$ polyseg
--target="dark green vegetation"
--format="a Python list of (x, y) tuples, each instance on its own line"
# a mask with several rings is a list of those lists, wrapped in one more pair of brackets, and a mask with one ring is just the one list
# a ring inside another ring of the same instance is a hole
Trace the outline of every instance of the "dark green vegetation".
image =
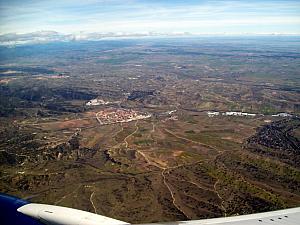
[[(300, 202), (300, 71), (300, 41), (298, 37), (254, 37), (250, 38), (207, 38), (134, 40), (62, 43), (0, 48), (0, 191), (22, 197), (37, 202), (73, 207), (135, 223), (145, 222), (181, 220), (243, 214), (299, 206)], [(152, 114), (151, 118), (119, 124), (101, 125), (97, 119), (97, 112), (108, 109), (131, 109)], [(207, 116), (207, 111), (242, 111), (256, 114), (256, 116)], [(92, 106), (85, 105), (88, 101), (96, 98), (110, 103), (104, 105)], [(282, 112), (290, 113), (287, 117), (275, 117), (271, 115)]]

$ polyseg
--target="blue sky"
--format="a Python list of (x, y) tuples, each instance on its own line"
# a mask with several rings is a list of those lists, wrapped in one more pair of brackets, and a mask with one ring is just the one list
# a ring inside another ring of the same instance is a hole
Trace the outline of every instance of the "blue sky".
[(90, 32), (116, 32), (139, 33), (154, 32), (171, 33), (188, 32), (198, 34), (241, 34), (245, 33), (260, 34), (272, 33), (293, 34), (300, 34), (300, 0), (231, 0), (227, 1), (223, 0), (205, 1), (207, 0), (0, 0), (0, 33), (26, 33), (44, 30), (50, 30), (65, 33), (72, 33), (81, 31)]

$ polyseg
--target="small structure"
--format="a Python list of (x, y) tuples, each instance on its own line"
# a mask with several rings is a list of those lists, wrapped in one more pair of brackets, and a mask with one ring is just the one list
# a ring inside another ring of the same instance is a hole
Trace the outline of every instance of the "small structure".
[(234, 112), (227, 112), (223, 113), (223, 115), (228, 116), (249, 116), (253, 117), (257, 115), (256, 114), (250, 113), (236, 112), (232, 111)]
[(211, 111), (207, 112), (207, 115), (210, 117), (219, 116), (220, 114), (220, 112), (209, 112)]
[(272, 115), (272, 117), (293, 117), (293, 115), (286, 113), (280, 113)]
[(85, 104), (88, 106), (93, 106), (104, 105), (116, 103), (119, 103), (119, 101), (109, 102), (110, 101), (105, 101), (101, 99), (93, 99), (89, 101)]

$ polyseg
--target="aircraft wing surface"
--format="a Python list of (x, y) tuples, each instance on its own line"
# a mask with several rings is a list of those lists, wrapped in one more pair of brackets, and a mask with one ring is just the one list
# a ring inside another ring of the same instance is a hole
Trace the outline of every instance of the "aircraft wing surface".
[[(285, 225), (300, 225), (300, 207), (294, 208), (282, 210), (259, 213), (246, 215), (227, 217), (210, 219), (196, 220), (176, 222), (160, 223), (152, 223), (151, 225), (262, 225), (266, 224), (270, 225), (272, 224), (276, 225), (280, 224)], [(142, 224), (145, 225), (149, 225), (151, 224)]]
[[(0, 225), (39, 225), (43, 224), (50, 225), (129, 225), (129, 223), (111, 218), (88, 212), (71, 208), (42, 204), (31, 203), (15, 197), (3, 194), (0, 194)], [(268, 212), (237, 216), (219, 218), (172, 222), (161, 223), (141, 224), (144, 225), (262, 225), (267, 224), (300, 225), (300, 207), (294, 208)]]

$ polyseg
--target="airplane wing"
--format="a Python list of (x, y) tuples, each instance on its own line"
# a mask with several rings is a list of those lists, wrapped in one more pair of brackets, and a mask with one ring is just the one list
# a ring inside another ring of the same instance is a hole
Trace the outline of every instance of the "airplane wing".
[[(300, 225), (300, 207), (296, 208), (293, 208), (275, 211), (260, 213), (245, 215), (228, 217), (209, 219), (195, 220), (178, 222), (158, 223), (153, 223), (150, 225), (261, 225), (268, 224), (268, 225), (272, 224), (277, 225), (275, 224), (290, 225)], [(146, 224), (149, 225), (151, 224)]]
[[(43, 224), (50, 225), (130, 225), (128, 223), (107, 217), (84, 211), (65, 207), (42, 204), (30, 203), (20, 199), (4, 194), (0, 194), (0, 223), (3, 225), (39, 225)], [(296, 225), (300, 224), (300, 207), (294, 208), (255, 214), (237, 216), (220, 218), (185, 221), (161, 223), (152, 223), (151, 225), (258, 225), (271, 224)], [(149, 225), (151, 224), (142, 224), (145, 225)]]
[(107, 217), (85, 211), (70, 208), (51, 205), (42, 204), (30, 203), (24, 200), (11, 196), (4, 194), (0, 194), (0, 224), (3, 225), (65, 225), (128, 225), (128, 223)]

